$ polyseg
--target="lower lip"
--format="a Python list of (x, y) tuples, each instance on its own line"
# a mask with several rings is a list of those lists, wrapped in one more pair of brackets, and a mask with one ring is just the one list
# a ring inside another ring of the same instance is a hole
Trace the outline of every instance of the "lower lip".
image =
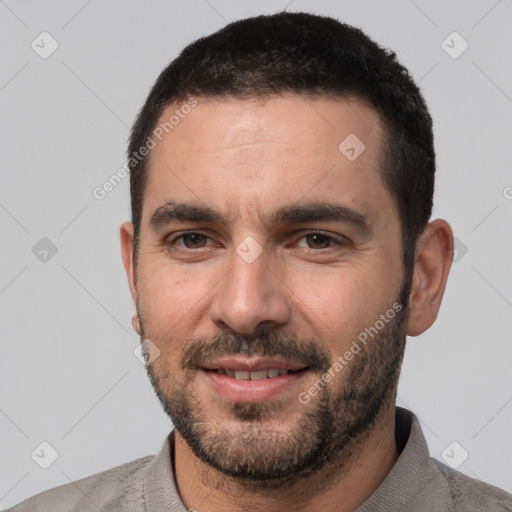
[(201, 370), (199, 375), (203, 375), (216, 392), (226, 399), (239, 402), (257, 402), (267, 400), (289, 389), (302, 378), (306, 371), (302, 371), (298, 372), (260, 380), (240, 380), (212, 371)]

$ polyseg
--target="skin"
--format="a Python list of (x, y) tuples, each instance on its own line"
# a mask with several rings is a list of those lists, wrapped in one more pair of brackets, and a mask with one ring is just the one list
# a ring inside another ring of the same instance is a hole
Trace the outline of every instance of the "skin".
[[(133, 227), (128, 221), (121, 226), (121, 250), (131, 292), (141, 320), (136, 325), (161, 351), (152, 368), (162, 391), (170, 397), (177, 381), (186, 382), (179, 361), (190, 339), (210, 338), (227, 331), (250, 337), (263, 328), (303, 339), (314, 339), (332, 362), (348, 350), (352, 341), (392, 306), (403, 282), (401, 231), (397, 208), (379, 173), (383, 130), (375, 110), (357, 101), (304, 98), (291, 94), (267, 100), (221, 101), (198, 98), (199, 104), (151, 151), (149, 177), (144, 197), (139, 259), (136, 266), (132, 253)], [(286, 486), (253, 487), (221, 473), (198, 458), (180, 434), (176, 431), (174, 469), (178, 491), (185, 506), (199, 511), (225, 511), (296, 510), (299, 500), (303, 511), (352, 511), (364, 502), (386, 477), (398, 458), (394, 421), (395, 386), (374, 426), (350, 447), (335, 472), (330, 464), (308, 477)], [(440, 219), (431, 222), (418, 240), (406, 328), (408, 335), (417, 336), (429, 328), (437, 317), (453, 255), (453, 237), (449, 224)], [(312, 201), (341, 204), (365, 215), (372, 231), (364, 233), (347, 223), (322, 221), (271, 226), (267, 217), (280, 206)], [(301, 379), (273, 400), (279, 400), (279, 409), (264, 417), (262, 425), (286, 438), (315, 403), (299, 406), (296, 396), (318, 380), (318, 374), (307, 371)], [(223, 222), (182, 222), (152, 230), (148, 224), (153, 212), (168, 201), (188, 201), (206, 205), (223, 213)], [(243, 423), (200, 375), (194, 374), (187, 382), (213, 429), (237, 431)], [(364, 153), (351, 162), (337, 148), (350, 133), (365, 143)], [(264, 250), (252, 263), (247, 263), (235, 250), (250, 235)], [(166, 246), (187, 229), (209, 237), (203, 248), (187, 248), (181, 238)], [(344, 243), (317, 247), (307, 235), (319, 231)], [(169, 105), (161, 119), (168, 119), (177, 105)], [(334, 378), (332, 386), (342, 386), (345, 373)], [(262, 447), (267, 442), (262, 429)]]

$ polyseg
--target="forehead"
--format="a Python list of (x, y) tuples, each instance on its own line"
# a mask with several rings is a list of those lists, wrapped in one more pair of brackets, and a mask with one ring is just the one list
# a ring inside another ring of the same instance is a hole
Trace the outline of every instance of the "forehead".
[(361, 100), (353, 98), (334, 98), (303, 96), (295, 94), (287, 94), (283, 96), (260, 99), (239, 100), (235, 98), (218, 99), (212, 98), (193, 98), (197, 105), (190, 109), (187, 101), (175, 102), (165, 108), (158, 122), (158, 126), (163, 128), (162, 137), (164, 144), (158, 144), (157, 150), (152, 155), (169, 146), (164, 143), (176, 139), (192, 148), (207, 151), (216, 151), (222, 149), (235, 149), (238, 144), (261, 142), (265, 141), (288, 144), (298, 149), (303, 147), (306, 151), (316, 147), (317, 152), (323, 151), (329, 147), (336, 149), (339, 143), (350, 135), (357, 135), (371, 146), (380, 138), (382, 129), (377, 111)]
[(296, 202), (307, 195), (309, 200), (320, 201), (327, 196), (337, 197), (352, 207), (365, 208), (365, 214), (375, 210), (379, 198), (389, 202), (390, 196), (381, 178), (383, 129), (377, 111), (358, 100), (303, 97), (291, 94), (263, 100), (259, 99), (246, 100), (193, 98), (198, 103), (192, 108), (185, 108), (187, 101), (174, 103), (166, 108), (160, 118), (161, 136), (149, 156), (149, 171), (145, 193), (143, 217), (147, 219), (155, 209), (167, 202), (175, 200), (200, 201), (231, 212), (233, 216), (242, 215), (251, 208), (262, 211), (266, 206), (274, 208), (279, 201)]

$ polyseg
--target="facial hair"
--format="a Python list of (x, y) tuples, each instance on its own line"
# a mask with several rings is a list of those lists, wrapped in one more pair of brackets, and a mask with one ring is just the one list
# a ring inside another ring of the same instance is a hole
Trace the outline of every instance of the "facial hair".
[[(205, 405), (195, 391), (194, 382), (202, 362), (214, 357), (239, 354), (267, 356), (278, 355), (290, 360), (301, 362), (320, 378), (333, 364), (319, 342), (313, 339), (300, 340), (284, 336), (275, 331), (261, 331), (254, 337), (242, 337), (233, 332), (221, 333), (212, 338), (194, 338), (187, 341), (179, 362), (180, 372), (171, 373), (161, 357), (145, 367), (156, 394), (175, 427), (197, 458), (216, 470), (239, 481), (262, 488), (294, 483), (300, 478), (311, 476), (335, 461), (338, 468), (350, 461), (352, 453), (365, 436), (372, 431), (396, 390), (405, 348), (406, 330), (410, 284), (409, 280), (402, 287), (395, 303), (402, 306), (390, 320), (367, 341), (342, 370), (335, 372), (333, 377), (308, 404), (301, 404), (298, 400), (294, 411), (301, 410), (298, 420), (285, 432), (275, 430), (275, 421), (286, 422), (281, 413), (289, 405), (277, 399), (260, 402), (224, 402), (225, 411), (234, 419), (227, 426), (205, 411)], [(140, 315), (143, 340), (147, 333)]]

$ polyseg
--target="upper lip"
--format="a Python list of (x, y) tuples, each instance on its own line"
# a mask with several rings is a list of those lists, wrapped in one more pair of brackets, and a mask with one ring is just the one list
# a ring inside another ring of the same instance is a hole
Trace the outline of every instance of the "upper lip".
[(226, 356), (213, 359), (208, 361), (201, 366), (205, 369), (211, 370), (222, 369), (227, 369), (247, 371), (255, 371), (269, 369), (285, 369), (295, 371), (304, 369), (307, 366), (299, 362), (298, 364), (281, 358), (271, 357), (249, 357), (238, 355), (236, 356)]

